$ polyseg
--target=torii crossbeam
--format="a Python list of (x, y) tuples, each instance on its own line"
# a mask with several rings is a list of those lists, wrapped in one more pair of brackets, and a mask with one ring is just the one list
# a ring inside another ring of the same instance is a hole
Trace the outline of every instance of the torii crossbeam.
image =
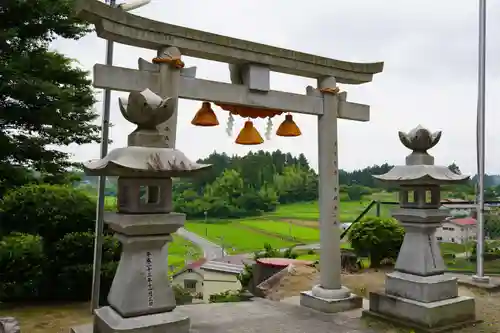
[[(265, 45), (155, 21), (112, 8), (97, 0), (79, 0), (77, 6), (79, 15), (94, 24), (99, 37), (130, 45), (157, 50), (159, 56), (150, 62), (140, 58), (138, 70), (98, 64), (94, 66), (94, 87), (131, 92), (149, 89), (164, 98), (179, 98), (279, 110), (286, 112), (309, 114), (318, 116), (318, 134), (320, 237), (321, 250), (320, 263), (320, 284), (301, 294), (301, 305), (325, 312), (337, 312), (361, 306), (361, 299), (340, 284), (341, 271), (340, 260), (340, 226), (338, 214), (339, 196), (337, 137), (337, 118), (359, 121), (370, 121), (369, 106), (346, 101), (346, 92), (340, 93), (336, 83), (359, 84), (370, 82), (375, 74), (382, 72), (384, 63), (352, 63)], [(196, 69), (173, 65), (174, 61), (180, 61), (182, 55), (229, 63), (231, 84), (200, 79), (196, 78)], [(317, 87), (307, 87), (305, 95), (270, 90), (270, 71), (279, 72), (317, 79)], [(177, 114), (157, 128), (164, 133), (169, 147), (175, 147)]]

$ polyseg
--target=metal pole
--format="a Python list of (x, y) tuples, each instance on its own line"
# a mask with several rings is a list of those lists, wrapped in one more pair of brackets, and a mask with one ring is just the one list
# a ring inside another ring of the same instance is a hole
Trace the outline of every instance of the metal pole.
[(485, 163), (485, 75), (486, 49), (486, 0), (479, 0), (479, 46), (478, 77), (478, 90), (477, 113), (477, 147), (478, 169), (478, 197), (477, 216), (478, 220), (477, 255), (477, 272), (473, 279), (483, 282), (488, 282), (489, 278), (484, 276), (484, 226), (484, 185)]
[[(96, 220), (94, 240), (93, 276), (92, 284), (91, 307), (92, 312), (99, 307), (100, 283), (100, 279), (102, 255), (102, 247), (104, 222), (103, 218), (105, 202), (105, 196), (106, 176), (100, 176), (98, 186), (98, 195), (96, 215)], [(104, 158), (108, 152), (109, 128), (111, 89), (105, 89), (103, 103), (102, 128), (100, 154), (101, 158)], [(106, 50), (106, 65), (112, 65), (113, 61), (113, 41), (107, 39)], [(105, 0), (112, 7), (116, 6), (116, 0)]]

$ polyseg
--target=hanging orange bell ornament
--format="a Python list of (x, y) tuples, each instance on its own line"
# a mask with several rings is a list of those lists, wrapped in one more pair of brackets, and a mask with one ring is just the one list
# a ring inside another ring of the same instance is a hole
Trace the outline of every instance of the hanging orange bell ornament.
[(215, 126), (219, 125), (218, 119), (213, 110), (210, 103), (208, 102), (203, 102), (201, 107), (197, 112), (191, 122), (192, 125), (199, 126), (207, 127), (211, 126)]
[(264, 141), (260, 134), (259, 133), (255, 128), (253, 125), (252, 121), (248, 120), (249, 121), (246, 121), (243, 128), (240, 132), (237, 138), (236, 137), (235, 143), (243, 145), (255, 145), (262, 144)]
[(301, 135), (301, 132), (299, 128), (294, 121), (292, 115), (288, 113), (285, 117), (285, 119), (280, 125), (277, 130), (276, 134), (277, 136), (288, 137), (296, 137)]

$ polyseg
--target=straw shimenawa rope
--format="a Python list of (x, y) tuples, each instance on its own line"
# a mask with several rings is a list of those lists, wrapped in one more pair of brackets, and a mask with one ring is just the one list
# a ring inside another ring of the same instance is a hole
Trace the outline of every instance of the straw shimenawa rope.
[(184, 63), (181, 59), (180, 57), (173, 57), (168, 56), (164, 57), (157, 57), (153, 58), (152, 62), (156, 64), (159, 64), (166, 63), (176, 68), (181, 69), (179, 68), (184, 68), (185, 64)]
[(326, 87), (328, 88), (324, 88), (318, 89), (321, 91), (319, 92), (325, 93), (336, 94), (340, 92), (340, 88), (338, 87), (334, 88)]

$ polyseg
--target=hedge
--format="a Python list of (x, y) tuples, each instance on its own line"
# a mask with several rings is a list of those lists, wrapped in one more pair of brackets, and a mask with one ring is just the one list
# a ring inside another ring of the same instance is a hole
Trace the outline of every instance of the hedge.
[[(91, 293), (93, 266), (95, 210), (96, 206), (95, 199), (81, 191), (67, 186), (49, 185), (27, 185), (7, 192), (0, 202), (0, 302), (28, 300), (89, 300)], [(120, 243), (109, 235), (105, 235), (103, 242), (103, 259), (101, 279), (101, 289), (102, 301), (106, 299), (121, 253)]]

